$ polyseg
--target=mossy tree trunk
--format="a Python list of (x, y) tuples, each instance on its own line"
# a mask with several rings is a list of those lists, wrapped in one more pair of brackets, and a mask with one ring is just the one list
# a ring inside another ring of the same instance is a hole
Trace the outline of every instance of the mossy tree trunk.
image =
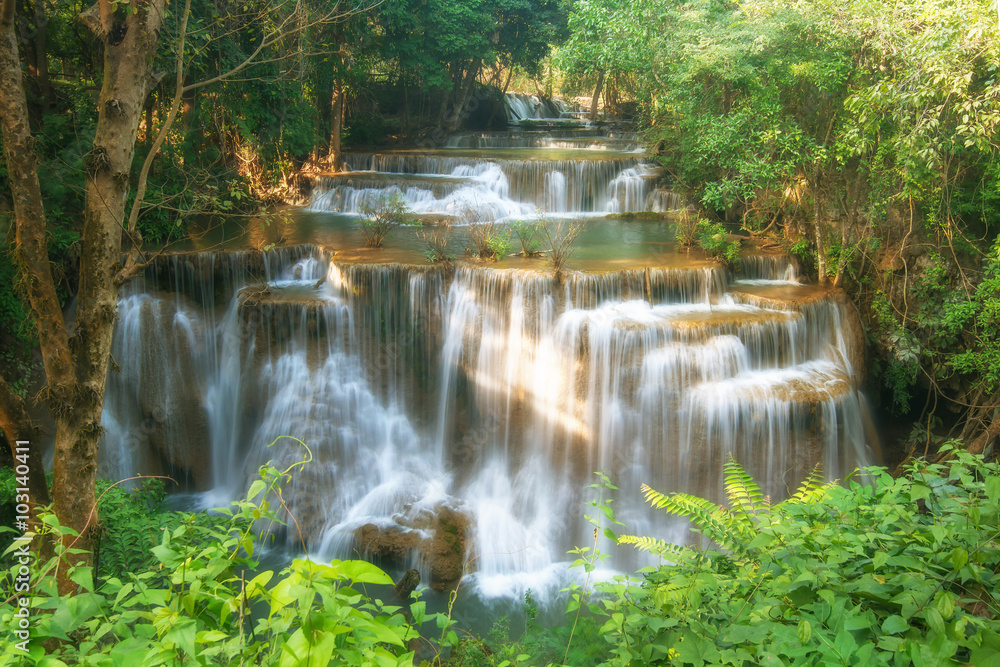
[[(81, 534), (74, 547), (88, 547), (88, 529), (96, 523), (95, 488), (101, 415), (117, 301), (116, 274), (120, 265), (126, 201), (136, 138), (148, 94), (154, 83), (152, 66), (168, 0), (142, 0), (116, 10), (108, 0), (102, 0), (81, 15), (81, 21), (94, 33), (104, 48), (103, 85), (99, 98), (97, 129), (87, 161), (77, 314), (74, 332), (69, 336), (57, 296), (46, 249), (47, 224), (41, 197), (13, 26), (14, 0), (3, 0), (0, 12), (0, 104), (5, 150), (15, 203), (16, 255), (19, 269), (27, 287), (29, 302), (38, 331), (47, 383), (42, 395), (55, 419), (56, 433), (53, 488), (54, 510), (61, 523)], [(0, 388), (2, 425), (9, 440), (17, 439), (26, 428), (26, 407), (7, 386)], [(70, 592), (75, 586), (62, 574), (59, 584), (61, 592)]]

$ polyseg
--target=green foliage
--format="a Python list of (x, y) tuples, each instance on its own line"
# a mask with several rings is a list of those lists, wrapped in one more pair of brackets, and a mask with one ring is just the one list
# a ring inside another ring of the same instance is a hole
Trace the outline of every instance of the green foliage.
[(736, 240), (732, 242), (729, 238), (729, 232), (722, 223), (712, 223), (706, 220), (699, 220), (696, 227), (696, 237), (698, 245), (714, 257), (720, 260), (727, 266), (734, 268), (738, 266), (739, 262), (740, 242)]
[[(45, 563), (33, 563), (31, 597), (33, 625), (28, 657), (15, 647), (17, 596), (7, 595), (13, 591), (15, 568), (5, 573), (2, 583), (6, 599), (0, 606), (4, 637), (0, 652), (5, 661), (22, 660), (21, 664), (160, 665), (184, 664), (371, 665), (411, 665), (413, 656), (406, 643), (418, 635), (397, 608), (370, 599), (365, 587), (391, 584), (392, 580), (374, 565), (360, 561), (334, 561), (328, 565), (297, 559), (279, 573), (259, 569), (255, 527), (277, 520), (271, 505), (287, 472), (262, 467), (261, 477), (251, 485), (247, 499), (219, 511), (220, 521), (199, 522), (190, 514), (170, 530), (162, 530), (152, 551), (157, 567), (101, 582), (90, 567), (73, 564), (80, 551), (56, 545), (57, 555)], [(77, 594), (64, 598), (57, 595), (56, 570), (63, 569), (80, 588)], [(50, 535), (72, 535), (50, 513), (42, 519)], [(428, 618), (420, 601), (410, 609), (417, 625)]]
[(540, 250), (542, 239), (544, 235), (544, 222), (515, 221), (512, 227), (513, 233), (520, 245), (521, 249), (521, 253), (523, 257), (532, 257), (541, 254)]
[(511, 230), (494, 220), (476, 221), (476, 213), (470, 209), (463, 213), (464, 219), (472, 221), (468, 226), (469, 250), (474, 257), (496, 261), (501, 260), (509, 254), (513, 248), (511, 240)]
[(1000, 598), (1000, 549), (996, 540), (1000, 530), (1000, 466), (957, 450), (949, 463), (915, 463), (896, 479), (879, 467), (866, 470), (874, 484), (827, 485), (814, 473), (789, 500), (771, 505), (744, 471), (732, 461), (725, 467), (730, 510), (684, 494), (663, 495), (646, 491), (654, 505), (691, 518), (693, 528), (727, 549), (698, 551), (678, 545), (666, 550), (656, 539), (621, 541), (650, 547), (672, 563), (647, 570), (640, 581), (623, 578), (598, 586), (606, 595), (602, 635), (612, 646), (611, 665), (644, 664), (748, 665), (839, 664), (876, 665), (991, 664), (1000, 657)]
[(677, 214), (675, 225), (675, 238), (680, 245), (687, 247), (694, 245), (697, 241), (699, 227), (702, 222), (702, 217), (685, 209)]
[(788, 252), (798, 258), (801, 264), (805, 267), (811, 267), (815, 265), (815, 252), (811, 245), (806, 239), (801, 238), (792, 242), (788, 242), (787, 247)]
[(955, 371), (974, 375), (987, 391), (994, 392), (1000, 389), (1000, 338), (995, 334), (1000, 328), (1000, 236), (998, 236), (985, 263), (982, 281), (978, 285), (972, 298), (967, 301), (962, 299), (950, 299), (942, 314), (944, 337), (939, 344), (943, 346), (961, 334), (965, 345), (951, 357), (950, 364)]
[(428, 262), (434, 263), (439, 262), (448, 262), (453, 261), (455, 257), (450, 248), (450, 244), (452, 232), (451, 226), (447, 225), (433, 225), (420, 229), (417, 233), (418, 238), (422, 240), (425, 246), (425, 256)]
[(99, 480), (96, 488), (100, 521), (96, 539), (94, 577), (102, 581), (112, 578), (123, 578), (152, 568), (156, 562), (151, 550), (159, 543), (163, 529), (173, 529), (181, 520), (179, 515), (162, 511), (161, 505), (165, 496), (165, 485), (161, 479), (144, 480), (141, 487), (133, 490), (111, 485), (107, 480)]
[(509, 255), (514, 247), (510, 237), (510, 230), (505, 230), (489, 237), (487, 241), (488, 246), (491, 257), (497, 260), (501, 260), (508, 255)]
[(393, 134), (397, 134), (400, 129), (398, 123), (377, 113), (353, 114), (345, 124), (344, 133), (344, 141), (357, 146), (368, 146), (385, 144)]
[(885, 293), (876, 290), (871, 297), (870, 307), (882, 347), (889, 353), (876, 368), (881, 383), (891, 396), (893, 411), (898, 414), (908, 412), (912, 388), (924, 372), (938, 383), (957, 377), (966, 379), (973, 388), (981, 389), (988, 395), (1000, 389), (1000, 341), (995, 334), (1000, 324), (1000, 237), (983, 260), (980, 279), (973, 289), (965, 285), (952, 264), (939, 255), (930, 255), (929, 263), (913, 282), (906, 312), (894, 307)]
[(407, 217), (408, 207), (400, 194), (396, 193), (390, 196), (385, 194), (377, 199), (368, 199), (359, 208), (362, 216), (361, 223), (361, 228), (366, 247), (379, 248), (392, 230), (392, 229), (400, 225), (414, 226), (420, 223)]

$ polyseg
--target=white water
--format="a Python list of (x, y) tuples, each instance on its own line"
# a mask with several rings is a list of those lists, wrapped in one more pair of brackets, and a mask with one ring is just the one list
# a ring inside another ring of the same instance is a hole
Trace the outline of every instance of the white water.
[[(306, 441), (314, 459), (295, 473), (284, 494), (298, 525), (287, 530), (291, 543), (300, 529), (309, 552), (317, 559), (351, 556), (361, 528), (412, 535), (423, 545), (433, 536), (432, 517), (447, 508), (468, 520), (467, 583), (483, 597), (518, 596), (529, 586), (543, 599), (566, 583), (567, 550), (593, 542), (583, 507), (592, 471), (606, 470), (620, 489), (615, 510), (631, 532), (682, 539), (683, 527), (644, 507), (637, 488), (643, 482), (663, 491), (682, 490), (721, 499), (721, 467), (731, 452), (779, 499), (819, 461), (833, 478), (869, 462), (864, 400), (850, 382), (849, 343), (841, 333), (841, 306), (832, 299), (765, 309), (726, 292), (726, 273), (709, 269), (649, 270), (651, 304), (636, 271), (597, 275), (570, 274), (558, 285), (551, 276), (522, 271), (459, 267), (452, 275), (435, 268), (339, 265), (309, 248), (269, 259), (270, 290), (262, 292), (232, 257), (205, 274), (204, 262), (179, 258), (169, 267), (170, 296), (148, 282), (122, 298), (115, 351), (124, 372), (109, 374), (102, 473), (120, 476), (161, 467), (206, 492), (205, 502), (218, 504), (243, 493), (258, 466), (270, 461), (283, 470), (303, 458), (306, 450), (288, 435)], [(775, 258), (747, 262), (743, 278), (789, 286), (790, 262)], [(403, 564), (418, 567), (430, 581), (433, 564), (423, 547), (409, 551)], [(618, 549), (611, 565), (622, 570), (644, 564), (634, 553)], [(155, 428), (138, 445), (129, 437), (152, 417)], [(156, 378), (158, 390), (148, 395), (138, 374)], [(213, 303), (229, 284), (229, 303)], [(191, 466), (211, 467), (210, 474), (196, 475)], [(314, 286), (326, 268), (327, 281)]]
[[(441, 555), (460, 553), (468, 576), (463, 587), (485, 598), (518, 598), (530, 587), (542, 602), (568, 583), (568, 549), (593, 544), (585, 507), (593, 472), (604, 469), (619, 488), (614, 508), (630, 532), (683, 541), (686, 527), (645, 507), (637, 490), (642, 482), (662, 491), (685, 491), (721, 500), (721, 468), (731, 453), (779, 500), (819, 462), (832, 479), (870, 462), (865, 401), (852, 383), (852, 342), (843, 335), (843, 307), (834, 298), (791, 300), (801, 279), (788, 257), (745, 257), (735, 276), (720, 268), (636, 268), (598, 274), (567, 273), (557, 282), (550, 274), (461, 265), (456, 268), (341, 264), (315, 246), (268, 251), (165, 256), (122, 295), (113, 354), (122, 371), (108, 373), (101, 474), (121, 478), (133, 473), (170, 474), (212, 507), (242, 495), (261, 464), (296, 469), (283, 494), (293, 519), (284, 533), (285, 544), (320, 560), (377, 551), (395, 568), (416, 567), (431, 585), (453, 586)], [(658, 173), (642, 156), (592, 150), (593, 144), (612, 149), (637, 137), (609, 132), (587, 136), (574, 129), (539, 137), (526, 132), (475, 136), (476, 145), (533, 153), (471, 156), (460, 147), (440, 151), (346, 155), (353, 172), (326, 177), (311, 203), (312, 210), (356, 213), (365, 200), (398, 193), (414, 212), (452, 215), (458, 223), (548, 215), (579, 218), (616, 212), (677, 209), (684, 201), (656, 184)], [(617, 548), (608, 566), (622, 571), (646, 564), (635, 552)], [(572, 146), (545, 160), (545, 140)], [(464, 535), (464, 545), (446, 541), (446, 533)], [(772, 288), (786, 296), (762, 298)]]
[[(449, 138), (444, 147), (433, 151), (408, 151), (377, 154), (348, 154), (343, 157), (349, 172), (320, 179), (309, 206), (312, 211), (358, 214), (364, 203), (399, 195), (413, 213), (457, 217), (459, 222), (521, 219), (543, 213), (547, 215), (584, 217), (612, 213), (673, 210), (681, 205), (676, 195), (655, 185), (662, 169), (647, 161), (635, 134), (587, 128), (583, 123), (572, 127), (543, 132), (518, 130), (505, 132), (459, 134)], [(528, 96), (512, 93), (507, 99), (513, 115), (519, 118), (552, 118), (545, 116), (520, 116), (531, 113), (557, 113), (556, 109)]]

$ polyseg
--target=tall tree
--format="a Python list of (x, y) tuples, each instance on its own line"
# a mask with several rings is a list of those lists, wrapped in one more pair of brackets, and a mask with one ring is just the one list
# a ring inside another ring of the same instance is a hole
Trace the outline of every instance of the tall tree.
[[(94, 492), (101, 415), (118, 291), (114, 278), (121, 256), (121, 238), (135, 142), (145, 100), (153, 82), (152, 68), (168, 0), (141, 0), (117, 8), (105, 0), (88, 9), (81, 18), (104, 48), (103, 84), (98, 101), (98, 124), (87, 166), (77, 319), (72, 332), (68, 331), (56, 293), (46, 249), (46, 220), (38, 182), (36, 163), (13, 28), (14, 0), (3, 0), (0, 27), (4, 33), (0, 50), (0, 106), (3, 110), (3, 133), (5, 152), (15, 203), (16, 254), (39, 337), (47, 380), (42, 396), (56, 422), (53, 494), (55, 512), (63, 523), (84, 535), (96, 512)], [(7, 439), (13, 443), (24, 431), (25, 404), (4, 381), (0, 383), (2, 422)], [(67, 588), (72, 584), (65, 578), (61, 584)], [(42, 471), (37, 462), (31, 468)], [(41, 488), (33, 492), (44, 497)]]
[[(373, 4), (365, 2), (344, 9), (339, 3), (307, 17), (301, 4), (289, 0), (247, 9), (250, 13), (206, 20), (226, 38), (241, 36), (248, 46), (236, 61), (189, 82), (190, 64), (218, 38), (206, 38), (201, 28), (199, 48), (185, 49), (186, 28), (192, 0), (181, 8), (174, 47), (175, 95), (138, 174), (135, 197), (128, 208), (138, 131), (150, 92), (164, 75), (155, 71), (170, 0), (133, 0), (127, 4), (101, 0), (78, 17), (103, 49), (102, 85), (97, 102), (97, 122), (91, 150), (87, 153), (76, 316), (71, 328), (66, 322), (58, 299), (46, 246), (48, 229), (38, 176), (35, 142), (32, 136), (14, 26), (15, 0), (0, 0), (0, 105), (5, 156), (14, 202), (15, 258), (25, 286), (43, 357), (46, 385), (39, 395), (56, 422), (52, 495), (55, 512), (61, 522), (81, 534), (76, 546), (87, 546), (89, 530), (97, 521), (94, 491), (96, 479), (101, 418), (119, 287), (145, 266), (140, 259), (141, 241), (137, 223), (152, 164), (174, 121), (183, 98), (207, 86), (223, 82), (258, 65), (303, 57), (288, 45), (313, 26), (369, 10)], [(11, 444), (30, 438), (37, 447), (25, 400), (0, 378), (0, 427)], [(47, 500), (42, 463), (33, 449), (32, 494), (38, 503)], [(123, 241), (128, 237), (128, 256), (123, 267)], [(65, 578), (60, 584), (67, 590), (73, 585)]]

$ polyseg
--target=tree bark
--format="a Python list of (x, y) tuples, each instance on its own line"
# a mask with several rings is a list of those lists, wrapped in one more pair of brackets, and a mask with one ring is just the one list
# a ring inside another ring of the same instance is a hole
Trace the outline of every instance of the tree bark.
[(18, 460), (18, 442), (27, 442), (28, 456), (28, 488), (30, 512), (30, 523), (38, 524), (38, 508), (50, 504), (50, 499), (45, 474), (39, 439), (41, 434), (39, 429), (32, 423), (24, 400), (12, 391), (9, 385), (0, 378), (0, 428), (8, 441), (16, 471)]
[(821, 200), (819, 184), (819, 177), (817, 176), (813, 179), (814, 215), (814, 230), (816, 249), (818, 280), (820, 285), (824, 285), (828, 284), (827, 269), (825, 251), (825, 239), (822, 225)]
[(331, 113), (329, 155), (329, 159), (331, 166), (335, 171), (339, 171), (341, 164), (341, 145), (343, 125), (344, 107), (345, 96), (342, 79), (336, 78), (333, 84), (333, 95)]
[(454, 132), (458, 130), (461, 125), (464, 113), (470, 97), (472, 88), (481, 68), (482, 60), (476, 60), (469, 68), (463, 81), (457, 97), (452, 118), (449, 124), (449, 131)]
[[(52, 411), (68, 411), (74, 385), (73, 368), (67, 334), (51, 271), (46, 245), (46, 221), (37, 172), (37, 158), (29, 125), (29, 115), (22, 78), (14, 22), (14, 0), (1, 0), (0, 5), (0, 126), (13, 201), (15, 234), (14, 257), (25, 284), (29, 305), (35, 323), (48, 384), (42, 393)], [(0, 425), (15, 455), (17, 440), (29, 440), (29, 487), (32, 504), (48, 505), (49, 499), (39, 447), (38, 432), (30, 419), (25, 401), (0, 380)], [(31, 520), (38, 520), (33, 507)]]
[(45, 13), (43, 0), (35, 0), (34, 4), (33, 19), (35, 30), (34, 44), (38, 93), (41, 100), (41, 106), (43, 111), (47, 110), (49, 105), (50, 93), (49, 73), (47, 63), (47, 17)]
[[(53, 491), (55, 512), (61, 522), (81, 534), (75, 547), (89, 547), (88, 529), (96, 522), (95, 486), (100, 425), (117, 301), (116, 270), (120, 262), (124, 212), (137, 133), (147, 95), (154, 82), (152, 67), (167, 0), (134, 3), (126, 17), (119, 21), (107, 0), (101, 0), (98, 10), (100, 21), (95, 34), (104, 42), (103, 86), (99, 97), (98, 118), (93, 147), (87, 157), (77, 321), (69, 346), (75, 360), (76, 389), (70, 409), (56, 412), (56, 434)], [(60, 591), (67, 592), (75, 586), (60, 573)]]
[(589, 118), (590, 121), (596, 121), (598, 117), (598, 105), (605, 78), (605, 71), (600, 69), (597, 83), (593, 95)]
[(967, 447), (968, 451), (974, 454), (980, 454), (984, 453), (987, 447), (1000, 436), (1000, 410), (994, 407), (995, 415), (990, 423)]

